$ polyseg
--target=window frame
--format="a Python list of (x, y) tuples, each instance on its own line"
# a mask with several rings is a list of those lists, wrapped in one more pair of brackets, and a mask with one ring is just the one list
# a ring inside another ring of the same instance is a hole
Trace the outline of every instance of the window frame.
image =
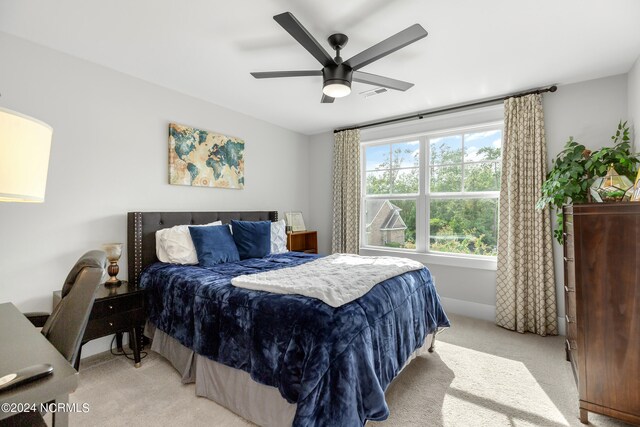
[[(440, 264), (495, 270), (496, 266), (496, 257), (492, 256), (443, 252), (430, 250), (430, 200), (473, 199), (495, 199), (499, 204), (499, 191), (492, 191), (430, 192), (431, 175), (430, 150), (430, 140), (439, 137), (494, 130), (500, 130), (504, 140), (504, 125), (502, 121), (491, 120), (481, 123), (434, 130), (426, 130), (418, 133), (361, 141), (361, 190), (360, 245), (361, 253), (372, 255), (389, 255), (389, 253), (397, 253), (421, 261), (425, 261)], [(420, 152), (419, 161), (419, 178), (418, 193), (400, 194), (375, 194), (367, 195), (366, 180), (367, 173), (366, 158), (366, 148), (373, 146), (403, 143), (418, 140)], [(416, 248), (412, 249), (375, 246), (366, 244), (366, 203), (368, 199), (401, 200), (416, 199)], [(464, 148), (461, 163), (451, 163), (462, 168), (462, 189), (464, 189), (464, 164), (496, 163), (495, 160), (464, 162)], [(502, 167), (502, 159), (499, 162)]]

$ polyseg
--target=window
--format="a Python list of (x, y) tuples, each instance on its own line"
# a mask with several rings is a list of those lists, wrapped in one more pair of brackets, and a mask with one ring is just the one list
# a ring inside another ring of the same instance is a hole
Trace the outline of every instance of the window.
[(363, 204), (365, 213), (365, 237), (364, 241), (366, 245), (412, 249), (416, 249), (416, 210), (419, 193), (420, 175), (420, 162), (421, 144), (419, 140), (412, 140), (399, 142), (368, 146), (365, 150), (365, 199)]
[(363, 199), (362, 238), (363, 246), (404, 249), (424, 253), (442, 253), (469, 256), (495, 256), (497, 252), (498, 203), (501, 169), (502, 124), (490, 124), (466, 129), (424, 134), (415, 137), (363, 143)]

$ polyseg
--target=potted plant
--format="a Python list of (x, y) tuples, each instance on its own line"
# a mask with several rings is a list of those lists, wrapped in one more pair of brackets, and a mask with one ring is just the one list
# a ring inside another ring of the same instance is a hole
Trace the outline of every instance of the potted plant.
[(592, 201), (589, 190), (595, 179), (606, 175), (611, 166), (617, 173), (633, 180), (635, 176), (640, 159), (638, 155), (631, 153), (631, 146), (627, 122), (620, 121), (615, 134), (611, 138), (613, 142), (613, 147), (604, 147), (599, 150), (592, 152), (570, 137), (563, 150), (557, 155), (542, 187), (542, 194), (535, 207), (542, 210), (547, 205), (556, 209), (556, 228), (553, 235), (561, 245), (563, 242), (562, 227), (563, 223), (562, 206), (568, 203), (587, 203)]

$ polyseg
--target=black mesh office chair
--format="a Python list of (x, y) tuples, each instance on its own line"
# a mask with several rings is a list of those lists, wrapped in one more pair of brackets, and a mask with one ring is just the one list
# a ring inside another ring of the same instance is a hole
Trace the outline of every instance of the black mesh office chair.
[[(26, 317), (37, 327), (42, 327), (41, 332), (47, 339), (65, 358), (72, 365), (77, 369), (79, 365), (79, 353), (82, 340), (94, 302), (97, 289), (103, 281), (107, 264), (106, 254), (102, 251), (94, 250), (86, 253), (76, 262), (66, 279), (61, 292), (62, 299), (51, 314), (45, 313), (25, 313)], [(47, 426), (38, 412), (25, 412), (1, 421), (0, 426)]]

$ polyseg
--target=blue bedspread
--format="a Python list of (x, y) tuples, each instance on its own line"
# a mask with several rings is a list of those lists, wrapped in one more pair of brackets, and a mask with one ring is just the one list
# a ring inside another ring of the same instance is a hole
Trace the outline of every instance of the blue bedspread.
[(334, 308), (316, 299), (295, 295), (282, 295), (236, 288), (231, 285), (231, 277), (298, 265), (316, 259), (315, 255), (291, 252), (258, 259), (249, 259), (208, 268), (157, 263), (148, 267), (141, 276), (141, 286), (147, 289), (149, 319), (160, 329), (196, 352), (218, 362), (248, 372), (255, 381), (278, 388), (284, 398), (297, 405), (294, 426), (362, 426), (366, 420), (384, 420), (389, 413), (385, 400), (384, 391), (412, 353), (423, 344), (426, 336), (440, 327), (449, 326), (428, 270), (424, 269), (406, 273), (380, 283), (364, 296), (342, 307)]

